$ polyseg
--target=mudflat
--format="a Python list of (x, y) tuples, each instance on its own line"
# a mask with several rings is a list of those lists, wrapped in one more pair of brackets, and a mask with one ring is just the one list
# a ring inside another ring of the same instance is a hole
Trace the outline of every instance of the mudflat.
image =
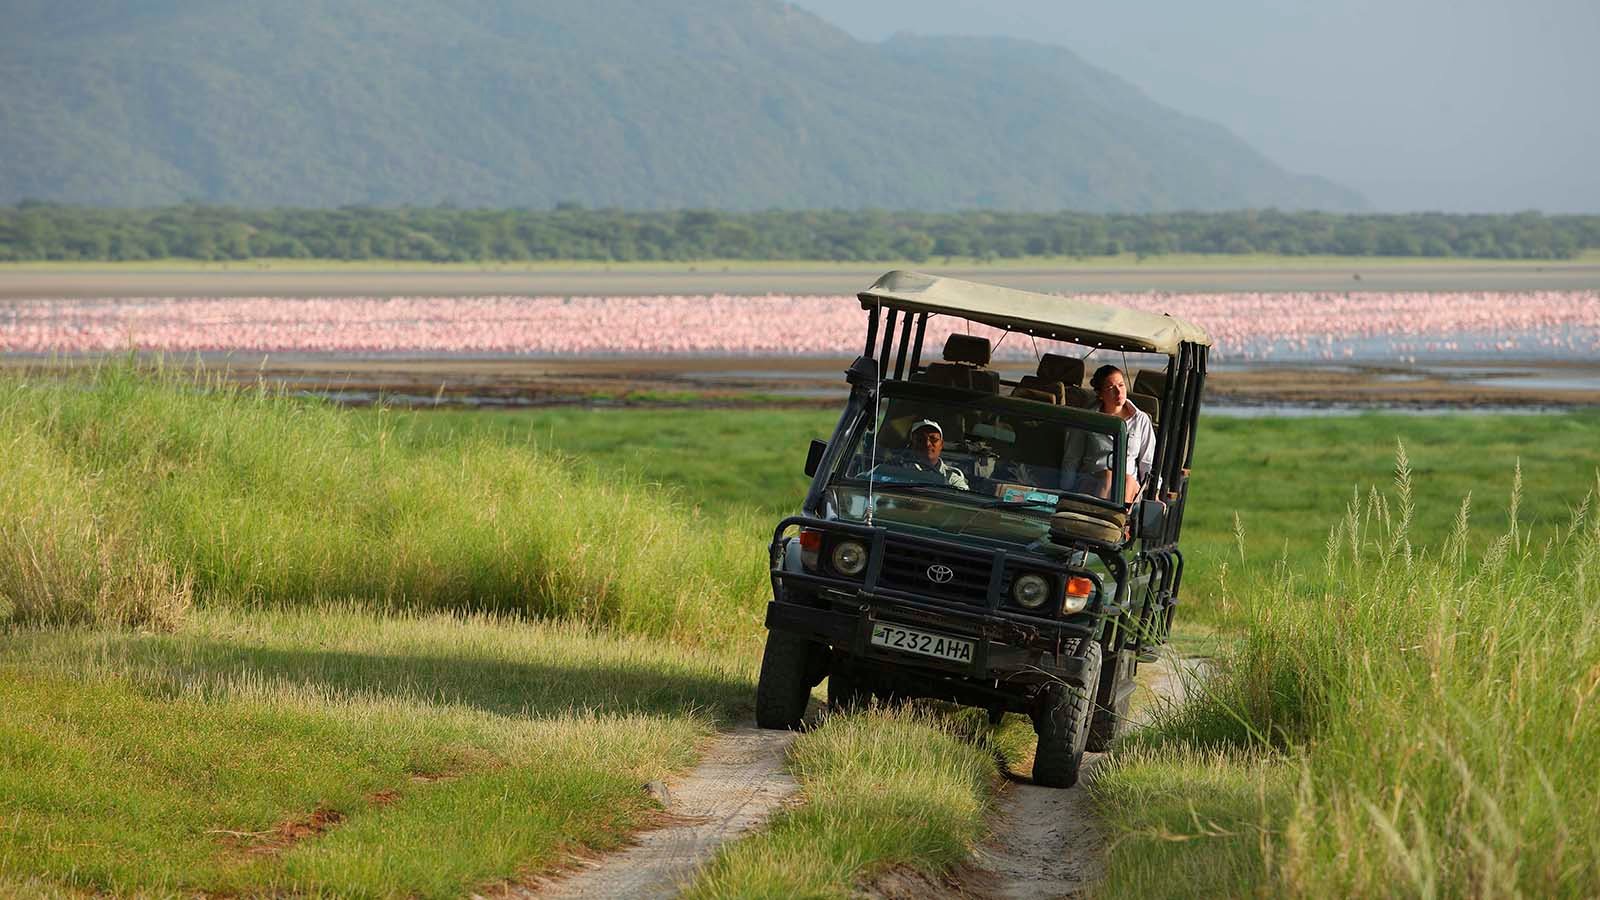
[[(771, 268), (686, 266), (682, 269), (506, 267), (480, 270), (429, 268), (297, 270), (255, 267), (245, 262), (226, 269), (0, 269), (0, 300), (53, 298), (305, 296), (633, 296), (699, 294), (851, 294), (863, 289), (887, 268), (887, 264), (854, 264), (831, 267), (775, 265)], [(1045, 292), (1161, 291), (1165, 292), (1398, 291), (1600, 290), (1600, 262), (1423, 263), (1365, 260), (1328, 265), (1240, 266), (1138, 266), (1035, 268), (994, 265), (944, 267), (931, 260), (919, 267), (933, 273)]]
[[(269, 385), (360, 406), (382, 400), (397, 406), (507, 408), (562, 406), (837, 406), (847, 392), (843, 374), (850, 361), (845, 357), (665, 356), (559, 357), (291, 354), (232, 352), (161, 358), (166, 369), (195, 367), (237, 383)], [(1454, 409), (1496, 409), (1600, 406), (1600, 362), (1498, 359), (1491, 361), (1455, 361), (1402, 365), (1374, 363), (1221, 365), (1207, 376), (1208, 405)], [(88, 354), (54, 357), (0, 354), (0, 372), (26, 370), (62, 371), (127, 358), (125, 354)], [(1030, 365), (1001, 361), (996, 366), (1008, 380), (1030, 372)], [(159, 354), (138, 354), (145, 363), (154, 364)]]

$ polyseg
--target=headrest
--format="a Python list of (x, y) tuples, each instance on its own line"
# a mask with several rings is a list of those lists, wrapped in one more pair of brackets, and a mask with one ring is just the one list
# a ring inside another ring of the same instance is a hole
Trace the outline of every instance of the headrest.
[(942, 355), (946, 361), (967, 363), (979, 366), (988, 366), (991, 356), (991, 342), (986, 338), (958, 333), (949, 335)]
[(1047, 353), (1039, 359), (1037, 374), (1044, 381), (1059, 381), (1069, 385), (1081, 385), (1085, 369), (1084, 362), (1081, 358), (1067, 356), (1059, 354)]

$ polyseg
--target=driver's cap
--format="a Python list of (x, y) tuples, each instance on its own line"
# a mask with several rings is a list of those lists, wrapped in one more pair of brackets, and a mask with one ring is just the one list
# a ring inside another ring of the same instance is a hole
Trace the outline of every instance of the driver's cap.
[(943, 437), (942, 428), (936, 421), (929, 419), (923, 419), (914, 423), (908, 431), (908, 435), (914, 434), (918, 429), (926, 427), (930, 428), (939, 434), (941, 438)]

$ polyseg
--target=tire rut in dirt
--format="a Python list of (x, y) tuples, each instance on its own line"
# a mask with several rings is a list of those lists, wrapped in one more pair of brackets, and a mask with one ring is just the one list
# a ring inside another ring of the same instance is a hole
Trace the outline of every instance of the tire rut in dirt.
[[(1106, 847), (1088, 794), (1081, 786), (1065, 790), (1039, 786), (1017, 776), (1004, 795), (994, 834), (975, 854), (980, 875), (974, 879), (975, 894), (998, 898), (1044, 898), (1086, 896), (1103, 877)], [(1156, 698), (1154, 703), (1146, 703), (1127, 724), (1136, 728), (1148, 721), (1153, 706), (1182, 702), (1188, 686), (1205, 675), (1204, 661), (1167, 659), (1148, 666), (1140, 688)], [(1084, 753), (1078, 772), (1080, 779), (1088, 776), (1105, 757), (1100, 753)]]
[(785, 755), (796, 733), (743, 726), (716, 736), (696, 768), (669, 784), (668, 819), (662, 827), (640, 834), (635, 844), (596, 860), (580, 862), (577, 872), (510, 890), (503, 896), (521, 898), (653, 898), (675, 896), (722, 844), (764, 823), (799, 787), (785, 769)]

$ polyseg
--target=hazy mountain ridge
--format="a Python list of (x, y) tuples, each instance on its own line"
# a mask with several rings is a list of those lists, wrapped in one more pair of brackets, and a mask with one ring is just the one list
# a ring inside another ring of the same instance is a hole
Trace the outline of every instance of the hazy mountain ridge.
[(1112, 74), (1091, 67), (1064, 49), (1011, 40), (898, 36), (878, 45), (862, 43), (802, 10), (766, 0), (690, 0), (669, 11), (639, 0), (602, 0), (584, 7), (503, 0), (283, 0), (164, 0), (132, 10), (101, 0), (19, 4), (1, 48), (0, 203), (28, 197), (89, 204), (154, 205), (187, 199), (247, 205), (435, 204), (547, 207), (561, 201), (629, 208), (954, 208), (1142, 210), (1262, 207), (1348, 209), (1363, 206), (1360, 196), (1323, 180), (1287, 174), (1221, 128), (1161, 107)]

